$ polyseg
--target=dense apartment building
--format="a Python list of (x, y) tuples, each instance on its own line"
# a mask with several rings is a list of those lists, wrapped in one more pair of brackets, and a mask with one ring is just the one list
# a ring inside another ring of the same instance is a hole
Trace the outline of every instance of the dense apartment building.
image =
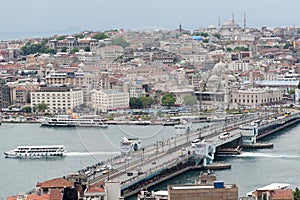
[(45, 111), (52, 114), (59, 113), (67, 113), (72, 111), (75, 107), (80, 105), (83, 104), (83, 91), (79, 89), (75, 89), (71, 87), (66, 86), (52, 87), (42, 86), (39, 91), (33, 92), (31, 94), (31, 107), (33, 108), (37, 105), (41, 103), (45, 103), (48, 105), (48, 109)]
[(124, 109), (129, 107), (129, 93), (127, 92), (122, 92), (114, 90), (108, 89), (110, 90), (95, 90), (92, 94), (92, 105), (95, 111), (100, 112), (106, 112), (111, 110)]
[(0, 91), (2, 92), (0, 93), (1, 99), (1, 107), (6, 108), (13, 105), (14, 106), (23, 106), (29, 103), (30, 101), (30, 92), (33, 91), (37, 90), (39, 88), (39, 84), (37, 82), (23, 81), (25, 82), (20, 81), (18, 82), (9, 82), (2, 86)]

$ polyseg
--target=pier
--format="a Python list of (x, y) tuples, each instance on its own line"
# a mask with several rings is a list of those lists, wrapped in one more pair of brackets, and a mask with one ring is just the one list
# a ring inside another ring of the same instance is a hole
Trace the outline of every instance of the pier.
[[(228, 169), (232, 165), (223, 163), (213, 163), (215, 156), (219, 153), (239, 153), (238, 151), (241, 147), (246, 148), (269, 148), (274, 146), (271, 144), (258, 143), (260, 139), (296, 123), (300, 122), (300, 112), (295, 111), (289, 114), (273, 113), (264, 115), (260, 114), (252, 114), (233, 117), (229, 118), (225, 118), (224, 123), (215, 123), (164, 141), (160, 141), (155, 144), (147, 146), (141, 149), (123, 154), (119, 157), (112, 159), (105, 163), (101, 163), (101, 166), (111, 166), (105, 171), (96, 172), (87, 177), (87, 184), (92, 185), (99, 182), (111, 182), (118, 183), (121, 196), (125, 198), (137, 193), (141, 190), (152, 186), (192, 169)], [(191, 142), (197, 139), (201, 140), (192, 147)]]

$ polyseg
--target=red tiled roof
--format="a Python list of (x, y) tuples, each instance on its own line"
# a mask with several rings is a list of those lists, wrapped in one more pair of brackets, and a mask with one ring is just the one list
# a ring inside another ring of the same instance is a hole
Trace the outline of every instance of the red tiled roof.
[(72, 183), (62, 178), (57, 178), (49, 180), (48, 180), (41, 183), (39, 183), (35, 186), (37, 187), (44, 188), (57, 188), (72, 187), (73, 185)]
[(87, 188), (86, 192), (88, 193), (92, 193), (105, 192), (105, 190), (103, 186), (104, 184), (104, 182), (100, 182), (95, 184)]
[[(49, 198), (49, 194), (37, 195), (39, 194), (31, 194), (27, 195), (27, 196), (26, 200), (50, 200)], [(17, 200), (19, 195), (15, 196), (12, 196), (7, 198), (6, 200)]]
[(62, 200), (63, 195), (61, 191), (61, 189), (54, 189), (50, 191), (50, 196), (49, 200)]

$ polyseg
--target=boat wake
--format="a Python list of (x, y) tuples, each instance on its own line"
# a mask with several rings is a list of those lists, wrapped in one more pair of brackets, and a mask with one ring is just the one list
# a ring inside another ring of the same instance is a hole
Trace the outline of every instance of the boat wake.
[(118, 152), (114, 152), (104, 151), (102, 152), (68, 152), (64, 154), (67, 156), (88, 156), (103, 155), (117, 155), (121, 153), (117, 151)]
[(276, 155), (272, 154), (260, 153), (242, 152), (241, 154), (237, 155), (234, 156), (239, 157), (256, 157), (271, 158), (300, 158), (300, 155)]

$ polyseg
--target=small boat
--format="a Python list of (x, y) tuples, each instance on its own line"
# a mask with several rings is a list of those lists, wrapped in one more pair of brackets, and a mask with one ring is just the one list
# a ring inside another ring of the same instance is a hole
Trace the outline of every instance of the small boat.
[(135, 138), (131, 138), (123, 137), (123, 138), (120, 144), (121, 148), (121, 150), (124, 154), (125, 153), (136, 151), (140, 149), (141, 149), (141, 144), (140, 140)]
[(15, 149), (4, 152), (5, 157), (8, 158), (37, 158), (56, 157), (60, 157), (64, 156), (65, 150), (65, 146), (63, 145), (44, 145), (42, 146), (19, 146)]

